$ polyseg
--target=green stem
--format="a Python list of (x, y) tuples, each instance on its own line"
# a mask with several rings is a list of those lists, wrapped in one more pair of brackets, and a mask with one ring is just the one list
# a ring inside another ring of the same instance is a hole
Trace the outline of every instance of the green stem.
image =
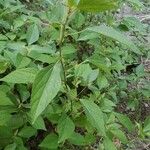
[(66, 27), (70, 12), (69, 8), (67, 14), (68, 15), (66, 15), (62, 24), (61, 25), (60, 34), (59, 43), (58, 41), (59, 51), (60, 59), (63, 71), (64, 76), (64, 80), (66, 88), (67, 89), (68, 89), (67, 86), (67, 81), (65, 69), (65, 66), (63, 58), (62, 51), (61, 47), (64, 39)]
[[(70, 12), (71, 12), (69, 8), (67, 8), (68, 10), (67, 9), (67, 14), (64, 18), (64, 20), (62, 24), (61, 23), (60, 36), (58, 44), (59, 48), (60, 61), (62, 66), (64, 77), (64, 82), (67, 92), (69, 92), (67, 84), (67, 80), (66, 73), (65, 65), (62, 52), (61, 46), (62, 46), (65, 35), (66, 27), (70, 14)], [(72, 100), (70, 100), (71, 104), (71, 113), (73, 109), (73, 105)]]

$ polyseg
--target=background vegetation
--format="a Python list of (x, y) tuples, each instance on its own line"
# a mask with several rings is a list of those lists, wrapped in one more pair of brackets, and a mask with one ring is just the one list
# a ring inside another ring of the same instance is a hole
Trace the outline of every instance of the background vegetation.
[[(90, 150), (98, 149), (101, 150), (146, 150), (150, 149), (150, 71), (150, 22), (149, 8), (150, 4), (149, 0), (145, 0), (141, 1), (137, 0), (0, 0), (0, 149), (9, 150)], [(130, 10), (131, 15), (126, 13)]]

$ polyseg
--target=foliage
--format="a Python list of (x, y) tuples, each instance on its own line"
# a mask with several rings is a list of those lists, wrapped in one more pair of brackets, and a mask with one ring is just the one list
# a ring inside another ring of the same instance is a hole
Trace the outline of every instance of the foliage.
[[(125, 3), (137, 10), (146, 6), (138, 0), (130, 1), (132, 0), (100, 0), (61, 0), (0, 0), (0, 99), (0, 149), (9, 150), (15, 150), (38, 149), (44, 150), (48, 149), (53, 150), (62, 149), (88, 149), (98, 141), (97, 148), (103, 150), (108, 150), (127, 149), (130, 144), (132, 133), (138, 138), (145, 140), (150, 137), (150, 119), (148, 115), (142, 116), (142, 109), (143, 101), (148, 103), (150, 96), (149, 87), (149, 83), (146, 82), (142, 88), (129, 89), (129, 85), (136, 84), (139, 80), (147, 77), (150, 73), (145, 71), (144, 65), (139, 62), (139, 57), (150, 57), (147, 36), (149, 32), (149, 28), (148, 24), (141, 23), (136, 17), (127, 17), (120, 20), (115, 17), (117, 10), (122, 7)], [(118, 108), (123, 104), (127, 105), (123, 109), (123, 111)], [(131, 117), (131, 112), (135, 114)]]

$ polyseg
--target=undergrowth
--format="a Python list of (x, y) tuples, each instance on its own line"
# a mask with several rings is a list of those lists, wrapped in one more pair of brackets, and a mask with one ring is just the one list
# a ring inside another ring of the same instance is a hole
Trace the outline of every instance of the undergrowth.
[(150, 42), (149, 35), (150, 31), (150, 27), (146, 17), (142, 21), (137, 18), (132, 16), (127, 16), (122, 18), (118, 18), (119, 9), (126, 5), (130, 7), (136, 12), (146, 9), (149, 5), (149, 1), (129, 0), (0, 0), (0, 149), (9, 150), (90, 150), (94, 149), (105, 150), (118, 150), (149, 149), (150, 125), (150, 75)]

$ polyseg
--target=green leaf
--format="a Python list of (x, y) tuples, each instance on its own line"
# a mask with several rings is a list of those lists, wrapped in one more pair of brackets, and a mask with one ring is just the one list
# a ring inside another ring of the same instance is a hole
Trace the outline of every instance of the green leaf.
[(85, 145), (85, 140), (84, 136), (80, 135), (82, 134), (76, 133), (74, 132), (70, 138), (68, 139), (71, 144), (72, 142), (72, 144), (80, 146)]
[(97, 77), (99, 73), (99, 70), (98, 69), (92, 70), (89, 64), (79, 64), (81, 65), (76, 66), (75, 71), (75, 76), (80, 77), (86, 82), (90, 83), (95, 80), (96, 80)]
[(45, 109), (51, 101), (52, 101), (59, 91), (61, 86), (61, 78), (60, 74), (61, 70), (61, 65), (58, 63), (56, 63), (52, 69), (51, 66), (45, 68), (39, 72), (35, 79), (35, 80), (33, 84), (33, 88), (31, 98), (31, 115), (34, 123), (38, 117)]
[(146, 132), (150, 132), (150, 116), (149, 116), (145, 119), (144, 124), (144, 126), (143, 131)]
[(5, 50), (4, 53), (5, 58), (7, 58), (10, 62), (11, 64), (15, 66), (16, 60), (16, 54), (13, 54), (15, 53), (8, 50)]
[(122, 24), (126, 26), (126, 27), (132, 31), (134, 31), (145, 32), (145, 28), (144, 24), (140, 21), (141, 20), (136, 17), (125, 17), (122, 22)]
[(14, 144), (7, 145), (4, 150), (16, 150), (17, 146), (16, 143), (12, 143)]
[(28, 46), (29, 50), (28, 54), (29, 53), (32, 52), (36, 52), (40, 54), (55, 54), (56, 50), (55, 44), (51, 44), (47, 46), (43, 46), (35, 45), (36, 44)]
[[(56, 2), (54, 7), (52, 7), (51, 12), (50, 14), (49, 12), (48, 18), (51, 23), (60, 23), (64, 20), (63, 19), (67, 12), (66, 10), (68, 9), (65, 5), (61, 5), (63, 4), (59, 1), (57, 4)], [(53, 33), (51, 31), (51, 34), (57, 34), (57, 32)], [(53, 36), (55, 35), (50, 35)], [(56, 29), (55, 31), (57, 31)]]
[(113, 101), (108, 100), (110, 99), (104, 98), (102, 99), (101, 100), (101, 110), (104, 112), (112, 112), (114, 107), (116, 106), (113, 102)]
[[(149, 85), (145, 85), (145, 87), (141, 90), (142, 94), (146, 97), (149, 97), (150, 99), (150, 90)], [(149, 84), (149, 83), (148, 82), (148, 84)]]
[(12, 50), (16, 50), (19, 51), (25, 49), (25, 47), (26, 43), (22, 42), (8, 42), (7, 44), (7, 48)]
[(24, 138), (29, 138), (35, 135), (36, 135), (37, 132), (35, 128), (34, 130), (34, 128), (29, 126), (25, 126), (25, 127), (21, 129), (21, 131), (17, 134), (20, 136)]
[(99, 76), (97, 80), (97, 82), (99, 89), (105, 88), (109, 86), (109, 84), (107, 78), (104, 76)]
[(39, 30), (37, 25), (35, 24), (31, 25), (28, 29), (27, 34), (26, 40), (27, 38), (28, 45), (30, 45), (36, 42), (37, 40), (38, 42), (39, 36)]
[(99, 69), (94, 69), (96, 70), (91, 70), (91, 72), (88, 77), (88, 82), (91, 83), (95, 80), (96, 80), (97, 76), (98, 78), (99, 73)]
[(128, 141), (125, 135), (121, 130), (117, 129), (118, 130), (111, 130), (111, 133), (113, 133), (113, 135), (119, 139), (123, 144), (127, 144), (128, 142)]
[(16, 59), (15, 65), (17, 69), (25, 68), (26, 67), (31, 63), (31, 59), (30, 59), (27, 57), (23, 56), (19, 53), (18, 52)]
[(2, 91), (0, 91), (0, 106), (15, 105), (13, 103), (6, 93)]
[(14, 141), (17, 145), (17, 150), (26, 150), (24, 146), (23, 139), (17, 136), (15, 138), (14, 136)]
[(7, 124), (11, 117), (11, 115), (8, 111), (2, 110), (0, 112), (0, 126), (7, 126)]
[(128, 116), (122, 114), (116, 113), (116, 116), (121, 124), (130, 131), (130, 132), (134, 130), (134, 126), (132, 122), (131, 121)]
[(144, 65), (142, 64), (140, 64), (140, 65), (136, 67), (136, 74), (138, 77), (142, 77), (145, 73), (144, 69)]
[(99, 34), (95, 32), (90, 32), (86, 30), (85, 31), (81, 33), (78, 39), (78, 41), (84, 41), (98, 38), (99, 36)]
[(74, 45), (69, 44), (67, 45), (62, 47), (62, 54), (65, 55), (72, 54), (76, 52), (78, 50), (74, 47), (72, 46)]
[(1, 150), (5, 148), (4, 147), (10, 144), (11, 142), (12, 144), (12, 139), (13, 133), (11, 129), (6, 126), (0, 126), (0, 148)]
[(81, 101), (81, 102), (88, 114), (88, 116), (90, 116), (89, 120), (91, 121), (91, 124), (93, 124), (101, 134), (105, 136), (106, 134), (105, 129), (105, 125), (102, 111), (101, 110), (98, 105), (97, 106), (94, 102), (87, 100), (83, 100), (85, 99), (79, 101)]
[(114, 144), (109, 138), (105, 138), (103, 143), (104, 145), (105, 150), (117, 150), (117, 149)]
[(138, 0), (127, 0), (128, 2), (132, 4), (141, 9), (142, 8), (144, 8), (143, 2), (142, 2)]
[(80, 0), (79, 4), (77, 6), (78, 9), (81, 10), (88, 12), (99, 12), (108, 10), (116, 8), (116, 7), (118, 4), (117, 5), (117, 0), (108, 0), (110, 1), (106, 0), (91, 0), (93, 1), (89, 0)]
[[(5, 126), (0, 126), (0, 137), (1, 139), (6, 138), (11, 138), (13, 135), (13, 133), (11, 129)], [(0, 139), (0, 143), (1, 145), (1, 141)]]
[(56, 134), (52, 133), (53, 134), (50, 134), (47, 136), (46, 137), (39, 146), (43, 148), (51, 149), (54, 150), (58, 148), (58, 136)]
[(18, 69), (12, 72), (6, 76), (4, 78), (0, 79), (0, 81), (4, 81), (10, 83), (33, 83), (33, 82), (38, 71), (36, 70), (38, 69), (32, 68), (24, 68), (22, 69)]
[(40, 115), (36, 120), (32, 126), (36, 129), (45, 130), (46, 130), (45, 124), (43, 119)]
[(80, 77), (82, 77), (84, 81), (87, 81), (88, 79), (88, 77), (92, 70), (89, 64), (81, 64), (77, 66), (76, 65), (75, 72), (75, 76)]
[(16, 86), (16, 90), (18, 90), (18, 94), (20, 95), (20, 100), (21, 98), (22, 102), (24, 102), (30, 98), (30, 91), (28, 91), (28, 87), (25, 85), (21, 84), (17, 84)]
[(5, 41), (6, 40), (7, 42), (8, 39), (5, 35), (1, 34), (0, 35), (0, 41)]
[[(82, 27), (85, 23), (86, 19), (84, 15), (81, 13), (77, 13), (73, 19), (72, 24), (75, 29), (77, 29), (82, 28)], [(70, 29), (70, 32), (73, 34), (73, 33), (74, 32), (72, 28), (72, 33)], [(75, 38), (75, 35), (74, 36)], [(77, 37), (78, 37), (78, 36), (77, 35)]]
[(77, 6), (80, 0), (68, 0), (68, 1), (69, 6), (73, 7), (71, 6)]
[(37, 51), (33, 51), (31, 52), (27, 55), (35, 60), (42, 61), (40, 62), (51, 64), (52, 63), (56, 63), (57, 62), (59, 58), (56, 56), (54, 57), (46, 54), (42, 54), (35, 52)]
[(63, 142), (67, 139), (70, 138), (73, 133), (75, 129), (75, 126), (73, 122), (70, 118), (65, 116), (66, 117), (63, 117), (59, 120), (57, 128), (59, 136), (59, 143)]
[(85, 137), (85, 143), (86, 145), (90, 145), (94, 143), (96, 143), (96, 139), (97, 137), (93, 134), (91, 134), (90, 132), (86, 134)]
[(4, 73), (7, 69), (9, 67), (8, 62), (4, 61), (0, 61), (0, 74)]
[(141, 52), (139, 50), (131, 40), (126, 36), (120, 32), (111, 27), (110, 27), (103, 25), (99, 25), (101, 26), (96, 26), (87, 28), (88, 31), (91, 31), (102, 34), (103, 35), (113, 39), (120, 42), (121, 43), (125, 45), (131, 49), (134, 53), (141, 54)]
[(11, 115), (11, 117), (8, 122), (7, 126), (13, 129), (17, 129), (23, 126), (25, 122), (25, 120), (22, 115), (16, 114), (15, 115)]

